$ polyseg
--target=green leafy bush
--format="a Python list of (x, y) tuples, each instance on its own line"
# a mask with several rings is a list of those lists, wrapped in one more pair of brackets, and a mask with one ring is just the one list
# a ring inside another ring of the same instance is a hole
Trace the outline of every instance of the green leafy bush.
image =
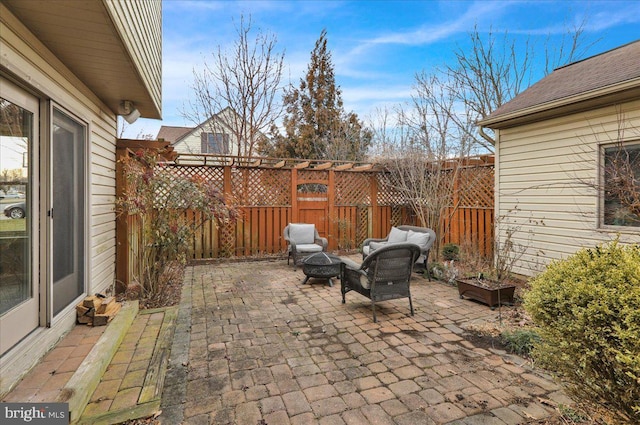
[(558, 374), (576, 399), (606, 408), (612, 419), (624, 423), (640, 423), (640, 245), (623, 246), (616, 241), (592, 249), (584, 249), (565, 260), (552, 263), (546, 270), (531, 281), (531, 289), (525, 295), (525, 307), (538, 327), (541, 342), (537, 344), (533, 352), (534, 359), (551, 371)]
[(450, 260), (458, 261), (459, 259), (460, 250), (459, 246), (453, 243), (448, 243), (443, 246), (442, 251), (442, 255), (444, 260), (447, 261), (452, 261)]

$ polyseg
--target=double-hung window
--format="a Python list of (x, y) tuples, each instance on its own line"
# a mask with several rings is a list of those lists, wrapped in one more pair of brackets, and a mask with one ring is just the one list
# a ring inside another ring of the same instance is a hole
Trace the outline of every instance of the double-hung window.
[(601, 151), (603, 156), (601, 160), (602, 168), (602, 188), (603, 210), (602, 218), (604, 226), (640, 227), (640, 139), (639, 141), (619, 143), (614, 145), (605, 145)]
[(224, 133), (202, 132), (201, 135), (201, 153), (222, 154), (224, 155), (229, 154), (229, 135)]

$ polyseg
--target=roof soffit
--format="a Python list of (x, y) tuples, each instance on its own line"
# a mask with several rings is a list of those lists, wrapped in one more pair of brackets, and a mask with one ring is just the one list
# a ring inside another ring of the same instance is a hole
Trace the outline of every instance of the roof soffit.
[(144, 118), (161, 118), (160, 105), (145, 83), (130, 52), (112, 19), (103, 1), (75, 1), (71, 0), (37, 1), (2, 0), (6, 7), (77, 77), (117, 115), (121, 100), (131, 100)]

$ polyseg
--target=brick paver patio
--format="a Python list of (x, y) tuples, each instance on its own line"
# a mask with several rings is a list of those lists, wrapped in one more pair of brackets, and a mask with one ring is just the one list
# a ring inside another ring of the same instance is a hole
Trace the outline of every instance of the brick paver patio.
[(465, 329), (469, 324), (496, 320), (497, 313), (483, 305), (460, 299), (455, 288), (415, 275), (411, 286), (416, 313), (410, 317), (408, 299), (380, 303), (377, 323), (372, 323), (370, 301), (356, 293), (347, 294), (347, 303), (342, 305), (339, 284), (331, 287), (317, 280), (302, 286), (304, 275), (279, 260), (201, 265), (188, 267), (162, 401), (162, 424), (351, 424), (519, 424), (555, 415), (554, 404), (571, 404), (569, 400), (549, 377), (520, 358), (497, 350), (479, 348), (466, 338)]

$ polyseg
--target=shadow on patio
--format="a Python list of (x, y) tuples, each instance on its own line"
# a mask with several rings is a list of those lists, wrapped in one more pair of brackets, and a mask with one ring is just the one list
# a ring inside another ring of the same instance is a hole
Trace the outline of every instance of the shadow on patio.
[(522, 359), (497, 350), (481, 348), (466, 338), (465, 328), (471, 324), (497, 321), (497, 313), (483, 305), (460, 299), (455, 288), (414, 275), (411, 286), (416, 316), (410, 316), (407, 298), (378, 304), (378, 323), (372, 323), (370, 300), (352, 292), (347, 295), (347, 303), (342, 305), (339, 285), (331, 287), (319, 279), (302, 286), (303, 273), (279, 261), (235, 262), (192, 266), (187, 268), (172, 350), (162, 398), (162, 424), (313, 424), (521, 424), (555, 415), (554, 405), (572, 403), (548, 376), (532, 368)]

